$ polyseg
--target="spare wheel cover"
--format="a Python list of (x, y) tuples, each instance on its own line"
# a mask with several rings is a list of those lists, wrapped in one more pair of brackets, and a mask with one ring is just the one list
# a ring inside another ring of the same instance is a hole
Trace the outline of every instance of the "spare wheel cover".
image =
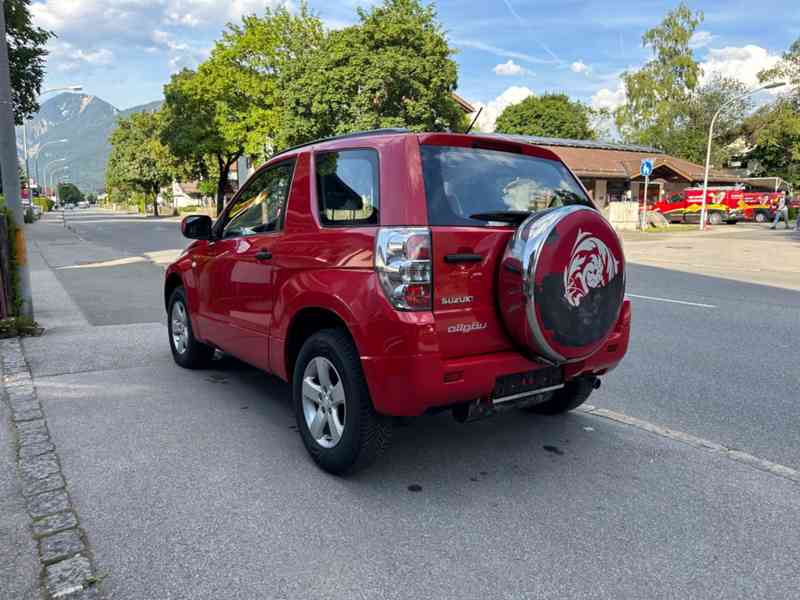
[(502, 261), (498, 286), (500, 310), (510, 335), (527, 351), (558, 363), (581, 360), (596, 352), (610, 336), (618, 319), (625, 293), (625, 262), (620, 240), (611, 226), (595, 209), (583, 206), (566, 206), (534, 214), (521, 224), (508, 244)]

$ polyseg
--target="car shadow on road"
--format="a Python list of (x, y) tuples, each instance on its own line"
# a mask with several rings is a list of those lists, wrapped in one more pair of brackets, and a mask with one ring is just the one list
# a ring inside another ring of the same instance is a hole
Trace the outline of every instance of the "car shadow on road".
[[(556, 416), (540, 416), (512, 408), (483, 420), (462, 424), (452, 419), (450, 412), (395, 420), (391, 448), (368, 470), (347, 477), (348, 485), (371, 487), (379, 482), (381, 487), (392, 481), (415, 492), (414, 486), (424, 487), (453, 478), (460, 479), (463, 484), (470, 485), (502, 472), (504, 476), (543, 477), (562, 477), (566, 465), (579, 464), (597, 452), (594, 442), (600, 429), (614, 430), (613, 424), (598, 424), (597, 419), (582, 413), (573, 413)], [(284, 414), (289, 428), (297, 432), (292, 409), (290, 386), (285, 382), (239, 361), (231, 356), (223, 355), (204, 376), (209, 382), (223, 384), (230, 381), (253, 391), (246, 396), (260, 398), (256, 405), (249, 401), (252, 418), (275, 419)], [(222, 394), (223, 402), (239, 403), (235, 394)], [(298, 434), (295, 451), (304, 455), (305, 451)], [(610, 438), (606, 436), (603, 444), (607, 446)], [(319, 477), (328, 478), (326, 474), (319, 472)]]

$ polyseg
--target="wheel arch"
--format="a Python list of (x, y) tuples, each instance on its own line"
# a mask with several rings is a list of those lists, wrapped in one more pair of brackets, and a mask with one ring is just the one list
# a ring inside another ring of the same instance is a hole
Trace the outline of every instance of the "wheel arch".
[(175, 289), (179, 287), (183, 286), (183, 281), (180, 275), (176, 272), (172, 272), (167, 276), (164, 287), (164, 302), (166, 310), (169, 311), (169, 301)]
[(287, 380), (291, 382), (296, 361), (303, 344), (315, 333), (324, 329), (340, 329), (344, 331), (353, 343), (357, 347), (354, 337), (349, 327), (344, 319), (334, 311), (328, 308), (310, 306), (299, 310), (292, 318), (288, 328), (284, 346), (284, 363), (286, 371)]

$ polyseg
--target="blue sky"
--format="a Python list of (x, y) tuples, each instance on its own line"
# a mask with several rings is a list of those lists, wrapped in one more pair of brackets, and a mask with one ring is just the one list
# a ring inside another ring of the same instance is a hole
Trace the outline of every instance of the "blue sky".
[[(440, 0), (435, 4), (452, 46), (458, 49), (459, 93), (469, 100), (486, 106), (481, 125), (490, 129), (497, 113), (508, 104), (545, 91), (562, 91), (593, 105), (613, 108), (624, 99), (618, 76), (625, 69), (637, 68), (650, 57), (641, 46), (641, 33), (658, 23), (677, 1), (641, 0), (588, 1), (570, 0)], [(32, 0), (35, 22), (56, 32), (59, 37), (52, 43), (45, 88), (77, 83), (83, 85), (86, 93), (98, 96), (122, 109), (160, 98), (162, 86), (178, 68), (195, 65), (206, 56), (227, 21), (238, 20), (242, 14), (262, 11), (265, 6), (283, 5), (283, 0)], [(718, 72), (754, 85), (756, 72), (773, 64), (793, 40), (800, 38), (800, 0), (693, 0), (689, 6), (706, 14), (693, 43), (707, 73)], [(341, 27), (356, 21), (356, 7), (375, 3), (369, 0), (311, 0), (310, 4), (329, 27)]]

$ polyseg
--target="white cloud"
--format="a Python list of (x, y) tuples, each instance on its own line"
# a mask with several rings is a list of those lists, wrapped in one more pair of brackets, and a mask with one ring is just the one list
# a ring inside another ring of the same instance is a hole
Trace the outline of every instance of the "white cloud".
[[(506, 107), (520, 102), (535, 93), (530, 88), (522, 86), (511, 86), (504, 91), (501, 95), (486, 104), (479, 102), (471, 102), (476, 109), (484, 108), (483, 109), (476, 123), (476, 129), (485, 132), (493, 132), (495, 129), (496, 120)], [(474, 118), (475, 112), (469, 117)]]
[(589, 66), (585, 64), (582, 60), (574, 61), (570, 66), (570, 70), (577, 74), (586, 73), (590, 70)]
[(759, 85), (757, 74), (762, 70), (774, 67), (780, 60), (780, 56), (771, 54), (764, 48), (754, 45), (747, 45), (742, 47), (726, 47), (717, 49), (709, 48), (708, 53), (708, 59), (700, 64), (703, 71), (700, 82), (706, 82), (715, 75), (736, 79), (740, 81), (750, 89)]
[(528, 70), (513, 61), (513, 59), (509, 59), (506, 63), (502, 63), (495, 66), (493, 70), (496, 75), (503, 76), (518, 76), (528, 74)]
[(114, 60), (114, 53), (110, 50), (106, 48), (101, 48), (94, 50), (85, 50), (78, 48), (67, 42), (55, 40), (48, 45), (49, 57), (55, 69), (59, 71), (70, 72), (77, 70), (83, 66), (106, 66), (112, 64)]
[(626, 102), (626, 95), (625, 88), (621, 80), (619, 81), (616, 89), (602, 88), (593, 95), (590, 102), (590, 107), (597, 109), (607, 109), (612, 111)]
[(709, 31), (699, 30), (694, 33), (691, 37), (689, 43), (690, 48), (697, 49), (705, 47), (709, 45), (713, 40), (716, 36), (712, 35)]

